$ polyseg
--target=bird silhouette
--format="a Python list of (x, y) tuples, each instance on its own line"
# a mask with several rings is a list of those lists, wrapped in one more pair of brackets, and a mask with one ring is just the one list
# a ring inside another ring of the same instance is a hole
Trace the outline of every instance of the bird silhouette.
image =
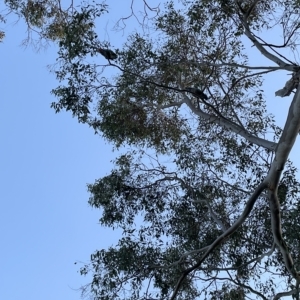
[(109, 60), (113, 60), (117, 58), (117, 54), (113, 51), (109, 49), (97, 48), (97, 52), (98, 52), (102, 55), (107, 59)]
[(203, 100), (207, 100), (208, 98), (208, 97), (204, 92), (197, 88), (188, 87), (187, 86), (184, 90), (193, 94), (194, 96)]

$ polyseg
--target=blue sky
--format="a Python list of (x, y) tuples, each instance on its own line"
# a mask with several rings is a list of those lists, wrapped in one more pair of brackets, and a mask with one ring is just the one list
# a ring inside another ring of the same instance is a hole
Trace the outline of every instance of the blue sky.
[(79, 266), (74, 264), (75, 261), (87, 261), (94, 250), (112, 245), (114, 234), (109, 230), (102, 229), (98, 224), (100, 212), (89, 207), (87, 201), (89, 196), (86, 190), (86, 183), (90, 183), (108, 173), (112, 166), (110, 162), (117, 154), (112, 152), (112, 147), (103, 141), (99, 136), (95, 136), (93, 130), (81, 124), (68, 113), (55, 114), (49, 103), (55, 100), (49, 91), (58, 85), (55, 77), (48, 72), (47, 65), (55, 62), (56, 52), (54, 46), (36, 54), (29, 48), (24, 50), (19, 44), (26, 35), (24, 24), (20, 23), (14, 26), (5, 26), (7, 37), (0, 47), (1, 60), (0, 65), (1, 99), (0, 104), (0, 125), (1, 147), (0, 166), (1, 172), (0, 188), (1, 192), (0, 211), (1, 244), (0, 253), (0, 299), (18, 300), (23, 299), (39, 300), (80, 299), (80, 294), (72, 289), (76, 289), (89, 281), (77, 273)]
[[(11, 22), (4, 26), (7, 35), (0, 47), (0, 83), (1, 89), (0, 112), (0, 134), (1, 138), (0, 163), (0, 221), (1, 237), (0, 260), (0, 299), (63, 300), (80, 299), (80, 292), (73, 291), (89, 281), (77, 273), (79, 266), (74, 264), (75, 261), (87, 261), (94, 250), (107, 247), (117, 240), (118, 233), (98, 226), (100, 212), (89, 207), (87, 201), (89, 196), (86, 190), (86, 183), (90, 183), (108, 173), (112, 167), (111, 160), (118, 154), (112, 152), (112, 146), (104, 142), (99, 136), (95, 136), (93, 130), (81, 124), (68, 113), (55, 114), (49, 103), (55, 100), (49, 91), (58, 85), (54, 76), (49, 73), (47, 65), (54, 63), (56, 58), (56, 50), (54, 46), (36, 53), (31, 48), (25, 49), (19, 46), (26, 33), (22, 22), (13, 26)], [(285, 120), (290, 99), (274, 97), (275, 91), (283, 87), (288, 78), (283, 71), (282, 75), (270, 75), (267, 80), (265, 94), (268, 99), (268, 107), (277, 117), (278, 123), (282, 125)], [(120, 48), (123, 35), (109, 32), (110, 42)], [(125, 3), (124, 7), (116, 6), (112, 8), (115, 14), (106, 17), (115, 22), (125, 9)], [(260, 54), (256, 51), (252, 58), (260, 65)], [(294, 159), (299, 151), (299, 141), (293, 152)], [(105, 35), (106, 29), (101, 31)]]

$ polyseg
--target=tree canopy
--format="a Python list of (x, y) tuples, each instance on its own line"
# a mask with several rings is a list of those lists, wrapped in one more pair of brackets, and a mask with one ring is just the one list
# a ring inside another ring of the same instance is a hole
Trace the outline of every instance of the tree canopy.
[[(166, 2), (160, 9), (154, 10), (145, 2), (146, 9), (157, 12), (155, 16), (141, 25), (145, 29), (130, 34), (122, 49), (116, 49), (98, 38), (96, 20), (110, 9), (104, 4), (82, 4), (79, 9), (56, 10), (48, 12), (47, 8), (57, 1), (28, 1), (25, 12), (22, 2), (6, 0), (11, 10), (22, 13), (28, 23), (41, 28), (42, 37), (57, 41), (59, 45), (58, 62), (55, 73), (61, 85), (51, 92), (58, 100), (51, 105), (57, 113), (65, 109), (118, 148), (127, 144), (131, 148), (115, 161), (115, 168), (106, 176), (87, 186), (90, 193), (89, 205), (101, 210), (100, 224), (114, 229), (119, 227), (123, 233), (116, 246), (95, 251), (86, 265), (81, 267), (81, 275), (92, 274), (92, 282), (82, 288), (83, 294), (99, 300), (112, 299), (221, 299), (278, 299), (290, 295), (299, 300), (300, 266), (300, 201), (297, 171), (289, 157), (300, 129), (300, 115), (299, 62), (296, 58), (299, 39), (300, 15), (300, 1), (231, 0)], [(291, 102), (284, 128), (278, 127), (273, 116), (267, 111), (264, 90), (264, 81), (268, 74), (283, 71), (289, 72), (289, 80), (274, 90), (274, 94)], [(250, 64), (247, 43), (266, 61), (263, 65)], [(41, 9), (30, 10), (31, 6), (41, 5)], [(103, 49), (111, 54), (103, 55)]]

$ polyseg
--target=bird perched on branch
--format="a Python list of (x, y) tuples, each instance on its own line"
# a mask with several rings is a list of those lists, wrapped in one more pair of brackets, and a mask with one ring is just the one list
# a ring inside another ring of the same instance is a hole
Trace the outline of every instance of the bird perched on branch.
[(102, 55), (107, 59), (109, 60), (113, 60), (117, 58), (117, 54), (113, 51), (109, 49), (97, 48), (97, 50), (96, 51), (100, 53)]
[(208, 97), (204, 92), (197, 88), (188, 87), (184, 89), (184, 90), (193, 94), (194, 96), (203, 100), (207, 100), (208, 98)]

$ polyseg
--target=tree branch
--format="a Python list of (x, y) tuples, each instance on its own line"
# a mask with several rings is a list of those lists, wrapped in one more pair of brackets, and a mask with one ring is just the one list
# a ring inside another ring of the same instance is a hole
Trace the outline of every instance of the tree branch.
[[(279, 58), (268, 51), (262, 46), (251, 32), (248, 24), (247, 19), (248, 18), (247, 13), (243, 13), (243, 17), (240, 18), (245, 30), (245, 35), (252, 41), (254, 45), (261, 53), (264, 56), (275, 63), (277, 65), (283, 69), (290, 71), (294, 71), (298, 68), (297, 66), (288, 64)], [(239, 5), (238, 1), (236, 0), (237, 5)], [(257, 4), (258, 0), (254, 1), (257, 2), (254, 4)]]
[(296, 271), (293, 260), (286, 244), (282, 236), (280, 209), (280, 205), (277, 193), (279, 181), (286, 162), (292, 149), (300, 129), (300, 88), (299, 84), (296, 93), (290, 106), (286, 122), (275, 152), (275, 158), (271, 165), (270, 171), (265, 180), (267, 182), (269, 191), (269, 202), (271, 214), (271, 221), (273, 237), (275, 242), (282, 254), (286, 267), (292, 276), (298, 281), (300, 280), (300, 273)]
[(267, 186), (266, 182), (262, 182), (255, 190), (250, 198), (247, 202), (244, 210), (240, 217), (236, 220), (234, 224), (215, 240), (209, 247), (209, 248), (195, 265), (185, 270), (179, 279), (176, 285), (173, 293), (171, 296), (170, 300), (175, 300), (178, 293), (181, 285), (184, 280), (190, 273), (199, 268), (203, 261), (208, 257), (211, 252), (221, 244), (231, 235), (238, 230), (238, 229), (248, 217), (255, 203), (259, 196), (262, 192)]
[(250, 66), (239, 64), (233, 63), (229, 63), (223, 62), (219, 64), (207, 62), (203, 61), (204, 62), (197, 62), (189, 61), (191, 62), (186, 62), (186, 64), (191, 64), (191, 65), (200, 67), (207, 66), (220, 67), (227, 66), (241, 68), (251, 70), (267, 70), (272, 71), (281, 70), (282, 68), (280, 65), (279, 67), (273, 66)]
[(298, 293), (300, 292), (295, 289), (287, 292), (285, 292), (277, 293), (273, 299), (273, 300), (277, 300), (283, 297), (289, 296), (294, 294), (298, 292)]
[[(200, 110), (195, 108), (189, 98), (186, 95), (184, 103), (192, 110), (192, 112), (206, 120), (213, 122), (228, 129), (245, 138), (250, 142), (259, 146), (261, 146), (273, 152), (277, 145), (277, 143), (271, 142), (267, 140), (258, 137), (251, 134), (240, 126), (233, 122), (220, 115), (218, 116), (211, 115)], [(155, 86), (179, 92), (185, 92), (185, 90), (168, 86), (151, 81), (148, 80), (139, 75), (132, 72), (126, 70), (115, 64), (110, 65), (116, 67), (123, 72), (131, 74), (134, 76), (138, 77), (143, 81), (147, 83), (155, 85)], [(206, 105), (213, 106), (206, 102), (205, 103)]]
[(208, 121), (214, 122), (214, 123), (226, 128), (239, 135), (243, 137), (252, 143), (262, 147), (271, 151), (274, 151), (277, 145), (277, 143), (271, 142), (267, 140), (258, 137), (251, 134), (240, 126), (225, 118), (221, 116), (215, 116), (204, 112), (194, 107), (190, 100), (189, 100), (187, 96), (185, 102), (187, 105), (192, 111), (194, 113), (200, 117)]

